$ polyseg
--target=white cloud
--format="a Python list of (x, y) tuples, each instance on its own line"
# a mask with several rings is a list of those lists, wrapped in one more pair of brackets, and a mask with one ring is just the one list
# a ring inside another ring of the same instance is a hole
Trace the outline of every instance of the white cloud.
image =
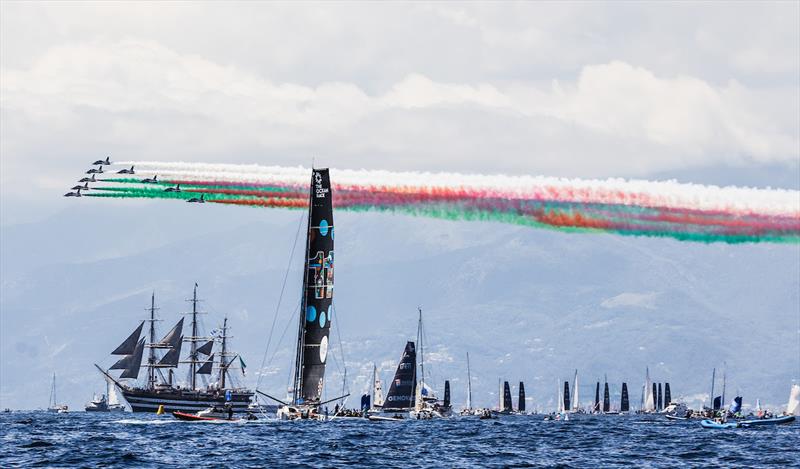
[(602, 301), (601, 306), (608, 309), (627, 307), (647, 309), (656, 309), (656, 300), (659, 294), (654, 292), (642, 293), (625, 292)]

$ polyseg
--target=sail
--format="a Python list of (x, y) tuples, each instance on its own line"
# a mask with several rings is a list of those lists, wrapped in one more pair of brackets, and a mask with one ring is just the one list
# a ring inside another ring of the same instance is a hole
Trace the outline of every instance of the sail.
[(332, 196), (328, 169), (314, 169), (312, 173), (306, 249), (306, 261), (304, 281), (303, 313), (300, 318), (299, 359), (295, 365), (296, 388), (295, 397), (298, 403), (318, 403), (323, 390), (323, 384), (326, 360), (328, 352), (334, 282), (334, 234)]
[(210, 340), (196, 350), (198, 354), (199, 353), (207, 356), (211, 354), (214, 343), (214, 341)]
[(451, 405), (451, 401), (450, 384), (449, 380), (445, 380), (444, 394), (443, 399), (443, 406), (448, 409)]
[(127, 367), (120, 376), (120, 378), (130, 378), (137, 379), (141, 365), (142, 358), (144, 350), (145, 339), (141, 338), (137, 344), (133, 354), (126, 357), (130, 359), (127, 365)]
[(198, 374), (210, 375), (212, 371), (214, 359), (214, 354), (212, 354), (197, 370), (195, 373)]
[(363, 394), (361, 397), (361, 410), (362, 412), (367, 410), (371, 408), (370, 403), (370, 395), (368, 394)]
[(657, 410), (657, 385), (656, 383), (652, 383), (652, 390), (653, 406), (654, 406), (652, 410)]
[(652, 384), (649, 375), (649, 367), (646, 372), (645, 393), (644, 406), (643, 410), (647, 411), (651, 411), (655, 410), (655, 403), (654, 396), (652, 392)]
[(670, 406), (668, 405), (672, 402), (671, 399), (671, 395), (670, 386), (668, 382), (664, 384), (664, 406)]
[(600, 383), (599, 380), (596, 384), (595, 397), (593, 409), (594, 412), (599, 412), (601, 408), (600, 405)]
[(384, 401), (382, 387), (382, 383), (380, 379), (376, 376), (374, 383), (373, 392), (373, 398), (372, 405), (375, 407), (380, 407), (384, 405)]
[(800, 416), (800, 385), (794, 384), (791, 388), (789, 400), (787, 406), (787, 411), (786, 411), (788, 415)]
[(627, 412), (630, 410), (629, 397), (628, 392), (627, 383), (623, 382), (622, 384), (621, 399), (620, 412)]
[(563, 405), (563, 410), (568, 412), (571, 408), (570, 393), (569, 386), (569, 382), (565, 380), (564, 384)]
[(183, 343), (183, 336), (181, 335), (176, 337), (175, 345), (171, 347), (158, 363), (159, 366), (164, 367), (177, 367), (179, 362), (182, 343)]
[(657, 410), (660, 411), (663, 409), (663, 404), (662, 387), (662, 383), (658, 383), (657, 404)]
[(608, 382), (604, 383), (603, 405), (603, 412), (610, 412), (610, 396)]
[(579, 371), (575, 370), (574, 379), (574, 388), (573, 386), (574, 391), (572, 396), (573, 406), (573, 410), (577, 411), (580, 407), (579, 396), (578, 392), (579, 388), (578, 381), (578, 372)]
[(133, 354), (138, 343), (144, 324), (143, 320), (138, 327), (132, 332), (130, 336), (111, 353), (113, 355), (131, 355)]
[(521, 380), (519, 386), (518, 405), (518, 409), (517, 407), (518, 412), (523, 413), (526, 411), (526, 407), (525, 398), (526, 400), (524, 384)]
[(409, 341), (406, 345), (395, 374), (388, 391), (384, 404), (384, 409), (391, 410), (409, 409), (415, 406), (416, 377), (416, 356), (415, 345), (413, 341)]
[(164, 337), (160, 342), (156, 345), (161, 348), (170, 347), (174, 348), (179, 343), (182, 341), (182, 332), (183, 328), (184, 318), (181, 318), (178, 322)]
[(508, 381), (504, 381), (503, 388), (503, 393), (502, 408), (499, 410), (506, 411), (512, 411), (513, 407), (511, 394), (510, 387)]
[(107, 376), (104, 377), (107, 383), (107, 394), (108, 402), (107, 400), (108, 405), (119, 405), (120, 403), (119, 397), (117, 393), (117, 388), (115, 383)]
[(557, 397), (558, 413), (562, 413), (564, 410), (564, 403), (562, 395), (562, 390), (561, 386), (560, 381), (557, 381), (558, 396)]
[(733, 414), (735, 414), (741, 411), (742, 407), (742, 402), (743, 398), (740, 396), (735, 396), (729, 407), (729, 412)]
[(714, 396), (712, 410), (717, 411), (715, 410), (720, 410), (722, 405), (722, 397), (720, 396), (716, 396), (715, 398)]

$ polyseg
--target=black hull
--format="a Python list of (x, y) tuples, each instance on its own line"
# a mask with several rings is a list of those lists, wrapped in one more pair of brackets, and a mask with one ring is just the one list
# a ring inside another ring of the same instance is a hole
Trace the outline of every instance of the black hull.
[[(224, 392), (170, 390), (123, 389), (122, 394), (131, 407), (133, 412), (155, 413), (162, 404), (165, 412), (198, 412), (214, 405), (223, 406), (226, 402)], [(231, 401), (234, 413), (246, 413), (254, 393), (250, 391), (233, 391)]]

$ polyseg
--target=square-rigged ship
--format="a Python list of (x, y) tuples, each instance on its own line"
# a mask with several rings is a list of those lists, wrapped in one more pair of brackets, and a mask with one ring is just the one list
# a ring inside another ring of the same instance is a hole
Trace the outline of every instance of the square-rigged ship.
[[(134, 412), (157, 412), (161, 405), (165, 412), (180, 411), (198, 412), (214, 405), (223, 405), (230, 401), (235, 412), (247, 412), (254, 392), (245, 388), (229, 386), (232, 380), (230, 374), (239, 355), (228, 350), (228, 329), (226, 317), (220, 331), (212, 337), (199, 336), (197, 317), (197, 283), (192, 296), (191, 336), (183, 336), (184, 317), (180, 319), (161, 341), (156, 341), (155, 321), (155, 307), (154, 294), (151, 300), (150, 314), (123, 343), (110, 354), (123, 357), (107, 370), (95, 365), (100, 372), (117, 387)], [(182, 387), (174, 383), (174, 374), (180, 364), (188, 365), (189, 386)], [(198, 375), (211, 376), (216, 368), (218, 380), (202, 387), (198, 386)], [(142, 385), (135, 384), (142, 366), (147, 369), (147, 381)], [(190, 351), (185, 360), (179, 360), (183, 343), (189, 343)], [(141, 337), (145, 322), (149, 322), (149, 339)], [(112, 376), (112, 370), (123, 370), (117, 378)], [(213, 350), (216, 343), (221, 345), (217, 354)], [(147, 349), (147, 358), (143, 364), (144, 350)]]

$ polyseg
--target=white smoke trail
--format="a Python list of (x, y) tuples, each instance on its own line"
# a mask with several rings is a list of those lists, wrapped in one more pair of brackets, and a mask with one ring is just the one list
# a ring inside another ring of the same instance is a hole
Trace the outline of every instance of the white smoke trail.
[[(605, 203), (733, 213), (781, 216), (800, 218), (800, 191), (727, 186), (723, 187), (678, 182), (673, 180), (659, 181), (612, 179), (573, 179), (539, 176), (518, 176), (417, 172), (395, 172), (383, 170), (357, 170), (331, 169), (334, 186), (356, 186), (364, 189), (377, 188), (410, 193), (435, 189), (477, 191), (481, 196), (502, 198), (570, 201), (580, 203)], [(310, 169), (300, 166), (290, 167), (274, 166), (172, 162), (129, 161), (118, 163), (126, 166), (135, 165), (137, 173), (156, 174), (163, 178), (270, 184), (305, 185), (309, 182)]]

